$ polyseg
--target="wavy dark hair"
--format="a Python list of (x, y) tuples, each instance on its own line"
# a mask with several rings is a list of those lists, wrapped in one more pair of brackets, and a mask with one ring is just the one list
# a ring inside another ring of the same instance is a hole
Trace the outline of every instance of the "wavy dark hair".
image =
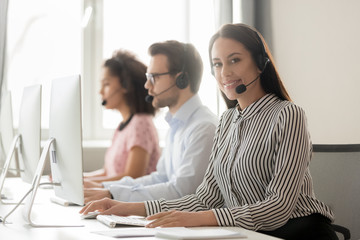
[[(250, 52), (254, 62), (258, 64), (259, 56), (264, 54), (263, 51), (265, 50), (266, 57), (270, 60), (263, 71), (260, 76), (260, 81), (262, 87), (266, 93), (273, 93), (281, 99), (291, 101), (291, 99), (286, 89), (281, 80), (277, 70), (274, 64), (273, 58), (271, 54), (265, 41), (260, 33), (255, 29), (245, 24), (237, 23), (239, 24), (225, 24), (214, 34), (210, 40), (209, 45), (209, 53), (210, 63), (213, 70), (211, 51), (216, 40), (221, 37), (224, 38), (232, 39), (241, 43)], [(228, 108), (236, 107), (237, 101), (235, 100), (229, 100), (223, 92), (222, 95)]]
[(132, 114), (140, 113), (155, 114), (155, 110), (151, 103), (146, 102), (145, 99), (148, 93), (144, 86), (147, 79), (146, 78), (145, 74), (147, 70), (147, 66), (136, 58), (135, 55), (125, 50), (118, 50), (113, 53), (112, 57), (104, 62), (103, 67), (108, 68), (111, 75), (118, 77), (120, 82), (121, 86), (127, 90), (124, 96), (127, 104), (130, 108)]

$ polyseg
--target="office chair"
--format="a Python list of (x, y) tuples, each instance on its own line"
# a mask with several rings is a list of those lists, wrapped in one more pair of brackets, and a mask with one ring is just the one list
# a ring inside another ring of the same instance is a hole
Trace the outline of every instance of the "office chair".
[(360, 203), (360, 174), (360, 152), (318, 152), (314, 146), (313, 157), (309, 167), (313, 179), (314, 191), (317, 198), (322, 201), (330, 207), (334, 213), (335, 217), (335, 220), (332, 225), (339, 238), (347, 240), (351, 238), (356, 239), (360, 239), (360, 220), (358, 216), (360, 209), (359, 201)]
[(332, 226), (335, 232), (342, 234), (342, 235), (344, 238), (344, 240), (350, 240), (351, 237), (350, 230), (345, 227), (335, 224), (332, 224)]

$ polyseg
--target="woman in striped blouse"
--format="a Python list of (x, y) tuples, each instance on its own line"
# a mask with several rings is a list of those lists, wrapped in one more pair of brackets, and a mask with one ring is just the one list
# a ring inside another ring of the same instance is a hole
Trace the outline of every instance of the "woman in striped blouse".
[(260, 34), (255, 30), (244, 24), (226, 24), (210, 40), (209, 53), (213, 72), (229, 108), (222, 116), (215, 137), (209, 165), (203, 181), (194, 194), (175, 200), (148, 201), (144, 203), (127, 203), (106, 199), (93, 202), (82, 209), (81, 213), (97, 210), (103, 211), (103, 214), (132, 215), (143, 215), (154, 221), (147, 227), (204, 226), (237, 226), (286, 239), (337, 239), (330, 223), (333, 219), (332, 211), (323, 203), (315, 198), (312, 186), (312, 179), (308, 168), (312, 153), (312, 146), (307, 127), (306, 118), (303, 110), (291, 102), (290, 98), (278, 75), (271, 56)]

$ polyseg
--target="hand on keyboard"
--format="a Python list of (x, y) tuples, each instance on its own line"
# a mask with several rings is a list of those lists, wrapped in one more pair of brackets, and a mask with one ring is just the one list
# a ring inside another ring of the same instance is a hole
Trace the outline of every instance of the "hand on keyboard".
[(86, 214), (82, 214), (81, 217), (81, 219), (95, 219), (100, 212), (98, 211), (94, 211), (96, 212), (90, 212)]

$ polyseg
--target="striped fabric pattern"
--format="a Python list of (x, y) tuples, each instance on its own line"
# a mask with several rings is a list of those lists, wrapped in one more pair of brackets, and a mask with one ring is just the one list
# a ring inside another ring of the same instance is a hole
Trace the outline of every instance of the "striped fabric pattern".
[(283, 101), (273, 94), (268, 94), (241, 111), (236, 108), (230, 109), (223, 114), (215, 136), (210, 162), (203, 181), (194, 194), (175, 200), (162, 200), (145, 202), (146, 211), (148, 215), (168, 210), (197, 211), (212, 210), (220, 226), (237, 226), (252, 230), (261, 230), (268, 231), (276, 229), (285, 224), (289, 219), (319, 213), (333, 220), (333, 214), (328, 206), (315, 198), (312, 185), (312, 179), (308, 168), (312, 154), (312, 143), (308, 132), (305, 114), (301, 108), (288, 101)]

